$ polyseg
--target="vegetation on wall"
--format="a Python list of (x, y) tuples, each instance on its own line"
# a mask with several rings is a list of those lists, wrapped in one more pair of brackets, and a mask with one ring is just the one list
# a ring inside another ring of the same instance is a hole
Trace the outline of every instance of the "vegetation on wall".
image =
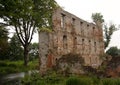
[(42, 28), (38, 31), (42, 32), (46, 32), (51, 33), (52, 31), (52, 29), (46, 28)]
[(66, 62), (69, 64), (73, 64), (78, 62), (82, 64), (84, 63), (84, 59), (80, 56), (82, 55), (77, 54), (73, 54), (71, 53), (69, 54), (63, 55), (57, 62), (57, 63)]
[(73, 68), (76, 69), (73, 67), (78, 67), (76, 68), (79, 72), (81, 70), (82, 72), (82, 67), (84, 63), (84, 59), (78, 54), (74, 54), (70, 53), (70, 54), (63, 55), (62, 57), (56, 60), (56, 66), (55, 64), (54, 68), (56, 71), (65, 75), (66, 75), (70, 76), (68, 75), (72, 73), (71, 69)]
[(103, 15), (100, 14), (102, 13), (93, 13), (92, 16), (92, 18), (95, 23), (100, 22), (102, 24), (104, 22)]

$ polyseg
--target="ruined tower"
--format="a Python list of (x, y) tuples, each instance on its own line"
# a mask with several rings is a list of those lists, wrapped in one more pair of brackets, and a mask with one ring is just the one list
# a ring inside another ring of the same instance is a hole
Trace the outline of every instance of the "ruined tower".
[(99, 57), (104, 51), (103, 33), (102, 28), (101, 26), (98, 26), (92, 23), (87, 22), (79, 18), (72, 14), (67, 12), (62, 9), (58, 8), (60, 9), (55, 10), (55, 11), (52, 18), (53, 24), (52, 32), (48, 32), (42, 31), (39, 32), (39, 49), (40, 55), (39, 53), (41, 60), (41, 64), (40, 68), (41, 72), (45, 71), (48, 69), (46, 68), (51, 68), (62, 55), (69, 54), (69, 53), (80, 54), (84, 59), (85, 64), (84, 65), (92, 66), (96, 66), (96, 67), (100, 65), (101, 64), (100, 57)]

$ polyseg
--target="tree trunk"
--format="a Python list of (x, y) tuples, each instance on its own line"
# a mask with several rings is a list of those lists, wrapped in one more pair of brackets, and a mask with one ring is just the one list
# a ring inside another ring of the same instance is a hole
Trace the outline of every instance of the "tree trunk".
[(24, 66), (28, 66), (29, 58), (29, 54), (28, 51), (29, 53), (28, 46), (29, 45), (25, 45), (24, 48)]

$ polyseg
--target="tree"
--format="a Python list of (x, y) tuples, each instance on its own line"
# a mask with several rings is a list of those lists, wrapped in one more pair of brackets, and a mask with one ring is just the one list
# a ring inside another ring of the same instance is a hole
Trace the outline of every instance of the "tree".
[(21, 44), (16, 34), (15, 33), (11, 39), (10, 38), (9, 45), (9, 60), (15, 61), (16, 60), (23, 60), (23, 49)]
[[(104, 46), (105, 44), (104, 48), (106, 49), (106, 46), (107, 48), (110, 42), (111, 38), (111, 37), (114, 31), (117, 30), (117, 29), (114, 24), (110, 24), (110, 26), (104, 25), (103, 24), (104, 28), (104, 33), (103, 31), (104, 35)], [(104, 21), (103, 17), (104, 16), (99, 13), (94, 13), (93, 15), (92, 13), (92, 18), (94, 22), (95, 22), (97, 26), (101, 26), (101, 28)]]
[(113, 57), (120, 55), (120, 49), (119, 49), (116, 47), (112, 47), (110, 48), (105, 52), (108, 54), (112, 56)]
[(0, 27), (0, 59), (4, 59), (8, 56), (7, 55), (8, 50), (7, 50), (9, 46), (8, 43), (8, 30), (1, 26)]
[(102, 15), (99, 13), (93, 13), (92, 15), (92, 19), (95, 23), (99, 22), (102, 23), (104, 22), (103, 15)]
[(113, 32), (117, 30), (117, 29), (114, 24), (110, 24), (109, 28), (107, 25), (104, 25), (104, 39), (105, 37), (104, 42), (105, 48), (107, 48), (110, 42), (112, 34), (113, 34)]
[(32, 39), (32, 37), (34, 33), (37, 28), (40, 29), (38, 28), (49, 27), (50, 29), (52, 21), (51, 20), (53, 10), (55, 9), (57, 5), (55, 1), (53, 0), (0, 0), (0, 18), (4, 20), (4, 22), (1, 22), (1, 26), (2, 25), (10, 26), (14, 28), (19, 39), (24, 49), (24, 65), (28, 66), (29, 56), (28, 54), (29, 50), (29, 45)]
[(39, 47), (38, 43), (31, 43), (29, 49), (31, 50), (29, 52), (30, 56), (30, 60), (32, 60), (38, 58), (39, 54), (38, 50), (39, 52)]

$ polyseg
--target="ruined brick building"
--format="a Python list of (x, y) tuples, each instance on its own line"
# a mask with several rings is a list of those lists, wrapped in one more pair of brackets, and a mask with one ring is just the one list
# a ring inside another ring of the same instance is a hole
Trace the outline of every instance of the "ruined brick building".
[(53, 27), (52, 32), (48, 32), (42, 31), (39, 32), (39, 49), (41, 60), (41, 64), (40, 69), (41, 71), (45, 71), (47, 68), (51, 68), (62, 55), (69, 54), (69, 53), (80, 54), (84, 59), (85, 65), (94, 66), (99, 66), (101, 63), (99, 55), (104, 52), (104, 48), (103, 35), (102, 27), (94, 24), (92, 23), (87, 22), (79, 18), (72, 14), (67, 12), (62, 9), (56, 9), (54, 13), (52, 18), (53, 22)]

